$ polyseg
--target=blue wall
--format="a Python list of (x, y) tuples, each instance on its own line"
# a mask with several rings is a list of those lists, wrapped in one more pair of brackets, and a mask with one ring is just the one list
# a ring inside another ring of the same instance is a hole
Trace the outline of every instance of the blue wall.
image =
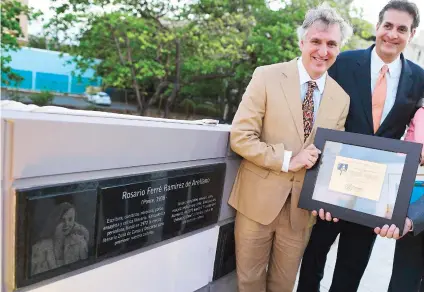
[(73, 76), (71, 82), (71, 92), (76, 93), (84, 93), (85, 91), (86, 86), (99, 86), (101, 83), (100, 79), (93, 81), (89, 78), (85, 77), (79, 78), (75, 76)]
[(35, 89), (38, 90), (44, 90), (60, 92), (68, 92), (69, 78), (67, 75), (62, 75), (51, 73), (45, 73), (37, 72), (36, 75), (36, 80)]
[[(101, 79), (97, 78), (95, 81), (91, 81), (95, 75), (94, 70), (88, 70), (83, 74), (81, 80), (71, 74), (74, 70), (76, 75), (80, 72), (75, 71), (76, 66), (72, 61), (72, 57), (66, 54), (61, 57), (59, 52), (24, 47), (16, 52), (7, 52), (13, 58), (9, 65), (13, 71), (24, 77), (24, 81), (17, 87), (22, 89), (43, 90), (67, 93), (80, 94), (84, 93), (86, 86), (101, 86)], [(2, 81), (6, 77), (2, 74)], [(5, 86), (4, 81), (1, 86)]]
[[(18, 86), (13, 82), (9, 85), (7, 86), (12, 87), (16, 87), (24, 89), (32, 89), (32, 72), (27, 70), (20, 70), (12, 69), (12, 72), (17, 74), (23, 78), (23, 79), (18, 85)], [(4, 86), (6, 86), (5, 81), (7, 78), (6, 74), (5, 73), (4, 75), (2, 71), (2, 79), (1, 85)]]

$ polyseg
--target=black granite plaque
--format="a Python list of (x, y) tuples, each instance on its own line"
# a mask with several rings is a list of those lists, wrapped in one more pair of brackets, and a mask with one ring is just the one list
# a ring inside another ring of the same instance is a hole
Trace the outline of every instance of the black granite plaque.
[(122, 253), (198, 229), (217, 222), (221, 201), (222, 187), (225, 179), (219, 168), (203, 172), (164, 178), (143, 182), (102, 188), (99, 194), (99, 207), (97, 247), (97, 255), (102, 256), (106, 254)]
[(105, 259), (153, 244), (216, 223), (218, 219), (225, 176), (225, 162), (195, 167), (169, 170), (122, 177), (111, 178), (17, 190), (16, 218), (16, 247), (15, 251), (16, 265), (15, 283), (18, 288), (60, 275), (101, 261)]
[(94, 259), (95, 237), (95, 222), (97, 198), (97, 191), (94, 183), (83, 183), (78, 185), (55, 187), (49, 187), (18, 192), (18, 208), (16, 262), (17, 268), (17, 282), (29, 284), (87, 265), (90, 259)]
[(214, 281), (228, 274), (236, 269), (235, 241), (234, 229), (235, 225), (233, 221), (220, 227), (219, 233), (216, 253), (214, 267), (213, 281)]

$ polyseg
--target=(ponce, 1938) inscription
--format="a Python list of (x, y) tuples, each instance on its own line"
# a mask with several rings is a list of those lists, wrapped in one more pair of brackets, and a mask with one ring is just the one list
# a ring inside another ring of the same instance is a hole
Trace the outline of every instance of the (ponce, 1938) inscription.
[(209, 225), (217, 221), (224, 180), (223, 173), (218, 168), (203, 172), (124, 185), (102, 188), (99, 194), (100, 198), (100, 214), (97, 232), (97, 256), (102, 256), (111, 253), (121, 253), (149, 245), (153, 243)]

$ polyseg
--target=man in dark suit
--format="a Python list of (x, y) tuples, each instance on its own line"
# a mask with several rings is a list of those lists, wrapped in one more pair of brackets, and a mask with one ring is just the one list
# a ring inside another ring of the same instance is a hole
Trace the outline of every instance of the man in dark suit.
[[(419, 14), (416, 5), (407, 1), (397, 0), (392, 0), (381, 10), (376, 28), (376, 44), (365, 50), (347, 51), (339, 55), (334, 65), (330, 68), (329, 73), (351, 97), (350, 109), (345, 126), (346, 131), (395, 139), (400, 139), (416, 110), (416, 105), (424, 91), (424, 72), (420, 67), (404, 58), (402, 52), (412, 38), (419, 23)], [(299, 279), (298, 292), (319, 292), (320, 282), (323, 276), (327, 254), (336, 238), (340, 234), (337, 259), (332, 282), (329, 292), (344, 292), (357, 291), (361, 279), (369, 260), (376, 236), (374, 230), (368, 227), (341, 220), (337, 223), (325, 221), (319, 219), (313, 228), (308, 246), (305, 251), (301, 267)], [(400, 229), (391, 227), (385, 226), (381, 228), (376, 228), (376, 232), (383, 236), (398, 238)], [(411, 229), (411, 221), (407, 219), (405, 233)], [(414, 290), (401, 290), (407, 292)]]

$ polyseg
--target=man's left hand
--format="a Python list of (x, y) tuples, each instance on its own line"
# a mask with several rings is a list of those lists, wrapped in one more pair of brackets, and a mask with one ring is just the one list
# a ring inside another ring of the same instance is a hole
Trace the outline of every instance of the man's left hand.
[(405, 221), (404, 230), (403, 228), (403, 233), (401, 236), (400, 233), (399, 228), (395, 225), (393, 224), (390, 226), (386, 224), (382, 228), (376, 227), (374, 230), (374, 232), (382, 237), (397, 239), (401, 238), (412, 229), (412, 221), (408, 218), (406, 218)]
[(330, 212), (326, 212), (322, 209), (320, 209), (318, 213), (316, 210), (312, 211), (312, 215), (315, 216), (319, 215), (319, 216), (322, 220), (329, 221), (337, 222), (340, 220), (337, 218), (332, 218), (331, 214)]

